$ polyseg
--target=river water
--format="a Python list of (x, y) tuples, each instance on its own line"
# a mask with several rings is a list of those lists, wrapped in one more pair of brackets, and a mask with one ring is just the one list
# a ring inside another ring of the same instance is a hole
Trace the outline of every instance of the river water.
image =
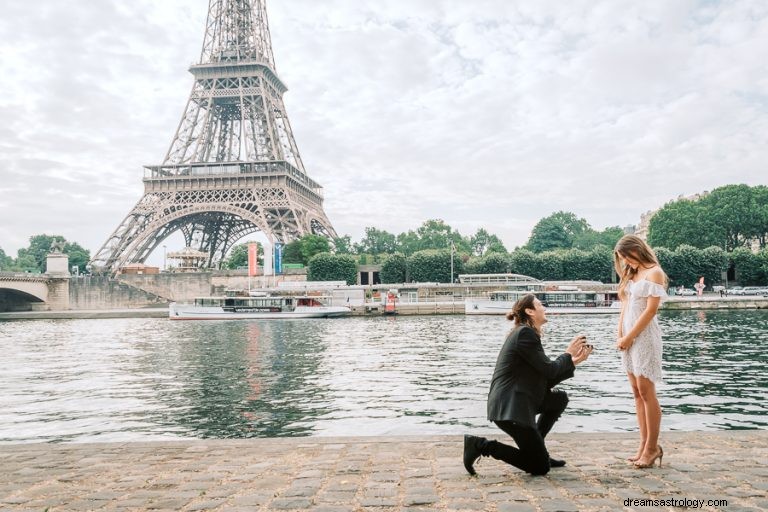
[[(511, 324), (501, 317), (453, 315), (302, 320), (173, 322), (163, 319), (0, 321), (0, 349), (3, 363), (0, 375), (0, 443), (39, 442), (145, 441), (190, 438), (233, 438), (289, 436), (411, 435), (497, 432), (485, 419), (485, 398), (498, 351)], [(664, 360), (665, 382), (657, 388), (664, 413), (662, 430), (768, 429), (767, 366), (768, 311), (660, 312), (665, 339)], [(571, 397), (569, 408), (555, 427), (555, 432), (615, 432), (636, 430), (633, 401), (614, 346), (616, 315), (551, 315), (544, 338), (545, 349), (552, 358), (561, 352), (574, 334), (585, 333), (597, 350), (562, 387)]]

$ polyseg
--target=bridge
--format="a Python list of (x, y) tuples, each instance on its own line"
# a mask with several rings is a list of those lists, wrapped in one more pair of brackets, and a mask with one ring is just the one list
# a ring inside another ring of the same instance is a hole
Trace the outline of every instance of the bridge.
[(11, 311), (60, 310), (69, 309), (69, 275), (57, 274), (41, 274), (0, 272), (0, 312)]

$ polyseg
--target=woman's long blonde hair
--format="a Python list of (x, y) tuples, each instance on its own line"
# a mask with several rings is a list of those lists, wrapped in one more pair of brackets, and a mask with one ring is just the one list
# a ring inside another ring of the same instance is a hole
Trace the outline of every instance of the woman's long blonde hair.
[[(637, 275), (637, 270), (633, 269), (628, 265), (622, 264), (622, 258), (628, 256), (638, 261), (640, 265), (647, 268), (655, 265), (661, 267), (654, 251), (644, 240), (635, 235), (624, 235), (617, 243), (614, 250), (614, 267), (616, 272), (620, 278), (619, 289), (619, 298), (624, 300), (627, 286), (629, 281)], [(666, 274), (664, 276), (664, 286), (666, 287), (668, 280)]]

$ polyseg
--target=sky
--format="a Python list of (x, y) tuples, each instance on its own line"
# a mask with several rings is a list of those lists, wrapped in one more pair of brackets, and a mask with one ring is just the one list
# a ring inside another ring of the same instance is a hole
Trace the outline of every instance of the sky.
[[(768, 1), (617, 0), (516, 0), (323, 0), (269, 0), (267, 5), (277, 73), (289, 88), (283, 98), (307, 173), (324, 187), (324, 209), (338, 233), (359, 241), (368, 225), (396, 234), (416, 228), (428, 219), (441, 219), (467, 237), (481, 227), (500, 237), (509, 250), (525, 243), (538, 220), (562, 209), (584, 218), (596, 229), (637, 224), (641, 215), (674, 199), (733, 183), (768, 184)], [(6, 1), (0, 21), (0, 247), (13, 257), (33, 234), (60, 234), (95, 253), (141, 197), (143, 166), (161, 163), (177, 127), (194, 80), (187, 69), (200, 58), (208, 0), (38, 0), (34, 2)], [(170, 239), (169, 252), (184, 243)]]

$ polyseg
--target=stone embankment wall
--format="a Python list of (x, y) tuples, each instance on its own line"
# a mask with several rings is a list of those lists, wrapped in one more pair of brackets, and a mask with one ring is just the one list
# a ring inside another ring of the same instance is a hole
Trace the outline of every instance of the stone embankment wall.
[(211, 272), (196, 272), (194, 273), (169, 273), (136, 275), (138, 274), (123, 274), (118, 277), (119, 281), (144, 291), (164, 298), (169, 302), (187, 302), (192, 300), (196, 297), (204, 297), (212, 295), (211, 278)]
[(72, 278), (69, 283), (69, 309), (76, 310), (89, 310), (154, 307), (167, 305), (167, 300), (160, 296), (126, 284), (108, 277), (94, 276), (81, 276)]

